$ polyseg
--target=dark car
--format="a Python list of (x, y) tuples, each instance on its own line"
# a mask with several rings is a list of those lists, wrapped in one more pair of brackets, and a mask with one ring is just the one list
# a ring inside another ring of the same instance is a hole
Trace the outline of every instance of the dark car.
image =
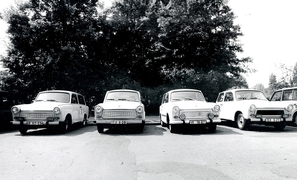
[(5, 91), (0, 91), (0, 129), (5, 129), (9, 127), (11, 127), (12, 115), (10, 110), (12, 105), (13, 105), (13, 100), (12, 102), (11, 94), (9, 92)]

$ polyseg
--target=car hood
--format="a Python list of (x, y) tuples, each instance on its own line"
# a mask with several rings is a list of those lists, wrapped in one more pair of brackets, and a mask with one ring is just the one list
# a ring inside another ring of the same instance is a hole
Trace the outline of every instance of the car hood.
[(245, 103), (250, 105), (253, 104), (257, 107), (255, 108), (285, 108), (287, 107), (283, 104), (276, 102), (267, 101), (263, 100), (245, 100), (247, 101), (242, 101), (242, 103)]
[(60, 106), (64, 104), (68, 104), (67, 103), (55, 102), (36, 102), (29, 104), (25, 104), (17, 105), (17, 107), (18, 107), (23, 111), (29, 111), (34, 110), (43, 111), (41, 110), (45, 111), (52, 110), (56, 107)]
[(178, 101), (173, 103), (173, 106), (177, 106), (181, 109), (210, 109), (214, 107), (215, 105), (215, 103), (202, 101)]
[(109, 101), (111, 102), (100, 103), (99, 105), (104, 109), (136, 109), (139, 105), (143, 106), (143, 104), (139, 102), (123, 101)]

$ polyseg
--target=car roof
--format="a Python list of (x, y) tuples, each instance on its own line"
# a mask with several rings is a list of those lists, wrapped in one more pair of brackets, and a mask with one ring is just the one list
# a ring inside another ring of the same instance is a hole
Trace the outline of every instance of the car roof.
[(233, 92), (233, 93), (237, 91), (254, 91), (263, 92), (261, 90), (251, 89), (233, 89), (229, 90), (226, 90), (219, 93), (232, 92)]
[(166, 93), (169, 93), (181, 91), (195, 91), (202, 92), (200, 90), (194, 89), (173, 89), (175, 90), (171, 90)]
[(113, 90), (110, 90), (106, 92), (122, 92), (124, 91), (129, 92), (135, 92), (139, 93), (140, 92), (136, 90), (126, 89), (117, 89)]
[(285, 90), (296, 89), (297, 87), (286, 87), (288, 88), (284, 88), (276, 90), (274, 91), (281, 91)]
[(45, 90), (47, 91), (42, 91), (38, 93), (51, 92), (58, 92), (69, 93), (73, 93), (80, 94), (72, 91), (64, 90)]

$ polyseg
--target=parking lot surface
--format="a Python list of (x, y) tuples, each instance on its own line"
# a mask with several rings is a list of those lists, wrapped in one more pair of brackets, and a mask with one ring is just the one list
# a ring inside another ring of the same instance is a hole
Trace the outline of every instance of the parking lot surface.
[(232, 179), (236, 180), (241, 179), (284, 179), (288, 180), (297, 178), (297, 142), (297, 127), (288, 126), (282, 131), (276, 131), (273, 127), (259, 126), (252, 126), (247, 132), (228, 125), (218, 125), (216, 133), (208, 133), (206, 129), (186, 129), (182, 132), (173, 134), (165, 127), (160, 127), (157, 116), (148, 116), (143, 133), (134, 132), (133, 130), (115, 129), (106, 130), (103, 134), (99, 134), (95, 125), (91, 123), (85, 127), (73, 127), (69, 132), (62, 134), (44, 129), (30, 130), (27, 135), (23, 136), (16, 130), (8, 130), (0, 132), (0, 180), (39, 179), (112, 179), (142, 180), (149, 179)]

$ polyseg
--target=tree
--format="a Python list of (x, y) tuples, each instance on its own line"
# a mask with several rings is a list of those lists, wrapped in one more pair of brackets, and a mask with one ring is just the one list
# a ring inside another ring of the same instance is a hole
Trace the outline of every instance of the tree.
[[(198, 73), (202, 72), (207, 73), (213, 70), (232, 74), (235, 78), (245, 71), (242, 65), (252, 60), (249, 58), (238, 59), (235, 54), (242, 51), (241, 45), (237, 43), (237, 38), (242, 35), (240, 31), (240, 27), (233, 24), (234, 16), (229, 7), (221, 0), (200, 1), (186, 0), (182, 1), (174, 0), (167, 1), (157, 0), (152, 1), (144, 0), (136, 1), (124, 0), (116, 3), (112, 16), (116, 33), (115, 38), (120, 40), (122, 43), (117, 42), (113, 59), (117, 59), (117, 64), (120, 69), (126, 69), (129, 73), (139, 77), (141, 82), (146, 82), (143, 84), (150, 84), (152, 78), (156, 80), (161, 79), (159, 83), (163, 83), (167, 72), (188, 69), (192, 69)], [(141, 79), (141, 74), (146, 74)]]
[[(77, 91), (82, 93), (92, 88), (95, 92), (98, 88), (97, 84), (101, 83), (107, 78), (105, 73), (108, 73), (110, 67), (102, 65), (107, 54), (105, 49), (106, 39), (101, 37), (101, 32), (108, 32), (108, 24), (104, 22), (104, 17), (101, 17), (98, 21), (94, 21), (94, 17), (98, 17), (96, 0), (56, 0), (52, 1), (38, 0), (31, 0), (30, 2), (22, 5), (15, 11), (10, 11), (8, 17), (10, 40), (12, 45), (9, 49), (8, 56), (2, 59), (6, 68), (8, 68), (14, 79), (14, 83), (9, 81), (13, 78), (8, 79), (6, 83), (11, 83), (16, 84), (21, 91), (18, 93), (29, 94), (35, 94), (41, 90), (52, 89), (67, 89)], [(104, 27), (99, 25), (104, 23)], [(105, 78), (97, 78), (101, 76)]]
[(296, 62), (292, 73), (293, 78), (292, 76), (292, 86), (297, 86), (297, 64)]
[[(239, 25), (233, 25), (234, 15), (229, 7), (225, 4), (224, 0), (211, 0), (207, 1), (195, 0), (121, 0), (108, 10), (98, 12), (98, 0), (31, 0), (16, 9), (8, 12), (6, 16), (9, 24), (9, 30), (11, 45), (7, 56), (1, 59), (5, 67), (9, 69), (9, 75), (5, 80), (6, 88), (13, 89), (25, 97), (33, 97), (39, 90), (54, 89), (64, 89), (77, 91), (90, 97), (90, 102), (100, 102), (106, 90), (117, 88), (132, 88), (147, 92), (151, 95), (149, 88), (159, 87), (154, 93), (159, 94), (169, 87), (191, 87), (201, 89), (209, 94), (210, 99), (214, 99), (218, 91), (237, 86), (246, 86), (246, 81), (240, 75), (246, 71), (245, 64), (252, 60), (248, 58), (237, 59), (236, 53), (241, 52), (242, 48), (236, 39), (242, 35)], [(160, 102), (155, 101), (154, 105)]]

